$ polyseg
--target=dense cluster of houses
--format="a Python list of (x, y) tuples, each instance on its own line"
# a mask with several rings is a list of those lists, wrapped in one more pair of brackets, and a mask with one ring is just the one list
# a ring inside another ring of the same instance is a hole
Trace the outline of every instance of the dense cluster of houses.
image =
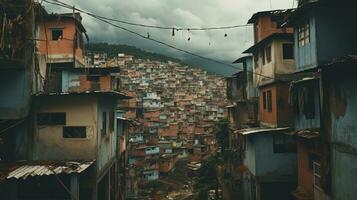
[(224, 199), (235, 199), (254, 200), (274, 199), (325, 200), (332, 199), (339, 200), (356, 199), (357, 187), (355, 183), (357, 176), (356, 166), (357, 166), (356, 124), (357, 80), (355, 76), (357, 68), (357, 45), (356, 28), (353, 23), (357, 17), (355, 10), (356, 4), (350, 1), (330, 1), (322, 0), (316, 1), (300, 0), (297, 9), (264, 11), (255, 13), (248, 22), (254, 26), (254, 44), (243, 53), (247, 55), (234, 61), (243, 69), (227, 79), (228, 116), (230, 123), (230, 150), (233, 156), (225, 165), (225, 176), (221, 182)]
[(118, 84), (120, 67), (93, 67), (86, 64), (84, 41), (86, 30), (81, 22), (81, 17), (78, 13), (58, 14), (50, 14), (41, 6), (33, 1), (20, 0), (1, 2), (0, 25), (0, 98), (0, 199), (125, 199), (124, 181), (127, 130), (132, 126), (132, 122), (123, 118), (118, 110), (118, 102), (131, 98), (119, 90)]
[(129, 172), (127, 178), (127, 194), (132, 197), (143, 197), (144, 193), (149, 191), (143, 189), (148, 184), (171, 172), (178, 160), (186, 159), (192, 162), (197, 162), (217, 149), (213, 133), (217, 122), (224, 118), (226, 102), (225, 93), (225, 80), (202, 70), (188, 67), (174, 62), (161, 62), (134, 58), (128, 55), (121, 54), (108, 61), (108, 65), (115, 63), (121, 67), (121, 89), (135, 98), (123, 102), (120, 107), (127, 118), (135, 121), (138, 125), (129, 130), (128, 159)]

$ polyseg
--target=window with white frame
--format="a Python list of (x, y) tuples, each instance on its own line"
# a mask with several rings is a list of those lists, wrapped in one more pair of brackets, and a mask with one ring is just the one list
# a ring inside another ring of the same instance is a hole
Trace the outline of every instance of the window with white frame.
[(310, 24), (307, 22), (306, 22), (302, 24), (298, 27), (298, 46), (301, 47), (305, 46), (306, 44), (310, 43)]

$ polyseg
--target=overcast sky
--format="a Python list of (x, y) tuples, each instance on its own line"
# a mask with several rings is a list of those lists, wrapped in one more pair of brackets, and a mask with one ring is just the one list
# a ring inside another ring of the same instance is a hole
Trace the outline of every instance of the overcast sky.
[[(293, 0), (60, 0), (66, 3), (73, 5), (81, 9), (103, 16), (138, 23), (162, 26), (174, 27), (207, 27), (226, 26), (246, 24), (249, 18), (256, 12), (273, 9), (281, 9), (292, 8), (293, 4)], [(158, 40), (163, 41), (178, 47), (204, 56), (230, 63), (240, 56), (242, 51), (252, 45), (252, 27), (243, 27), (235, 29), (210, 31), (178, 31), (173, 38), (171, 30), (159, 30), (147, 28), (139, 28), (122, 24), (120, 25), (145, 35), (150, 34), (150, 37)], [(105, 24), (88, 16), (83, 15), (83, 23), (87, 30), (91, 42), (103, 42), (133, 45), (146, 50), (164, 54), (190, 62), (212, 71), (216, 71), (226, 75), (233, 73), (232, 69), (217, 65), (213, 63), (203, 62), (192, 57), (136, 36)], [(53, 6), (43, 3), (52, 12), (68, 12), (68, 10)], [(223, 36), (227, 33), (227, 37)]]

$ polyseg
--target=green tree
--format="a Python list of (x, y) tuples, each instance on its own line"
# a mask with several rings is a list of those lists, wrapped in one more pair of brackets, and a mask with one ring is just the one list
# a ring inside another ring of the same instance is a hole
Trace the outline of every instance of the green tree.
[(207, 200), (208, 198), (208, 194), (209, 190), (216, 190), (219, 184), (217, 178), (216, 169), (217, 165), (222, 162), (220, 157), (216, 155), (215, 155), (203, 160), (202, 165), (199, 171), (198, 172), (198, 180), (196, 184), (195, 188), (198, 194), (196, 198), (194, 199), (199, 200)]
[(225, 118), (221, 120), (220, 120), (218, 124), (217, 130), (215, 131), (215, 135), (216, 139), (222, 150), (223, 151), (229, 147), (229, 121)]

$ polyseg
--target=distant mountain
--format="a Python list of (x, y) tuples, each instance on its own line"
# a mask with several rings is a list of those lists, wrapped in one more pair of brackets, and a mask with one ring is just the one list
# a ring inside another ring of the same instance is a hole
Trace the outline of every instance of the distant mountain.
[(98, 43), (90, 43), (92, 44), (87, 44), (87, 50), (91, 51), (92, 52), (103, 52), (107, 53), (109, 58), (112, 58), (118, 55), (118, 53), (122, 53), (126, 54), (131, 55), (137, 58), (154, 60), (159, 61), (165, 62), (170, 61), (177, 62), (183, 64), (185, 64), (181, 60), (167, 56), (151, 52), (146, 51), (133, 46), (118, 44)]
[(109, 58), (112, 58), (118, 55), (118, 53), (122, 53), (134, 56), (137, 58), (154, 60), (164, 62), (171, 61), (179, 63), (183, 65), (187, 65), (194, 68), (198, 68), (206, 71), (212, 74), (220, 75), (225, 76), (229, 76), (239, 71), (239, 69), (235, 69), (219, 64), (210, 62), (212, 61), (203, 60), (199, 58), (188, 56), (182, 60), (168, 56), (156, 53), (146, 51), (142, 49), (132, 46), (120, 44), (112, 44), (106, 43), (100, 42), (102, 43), (91, 43), (86, 45), (88, 51), (97, 52), (104, 52), (108, 54)]

